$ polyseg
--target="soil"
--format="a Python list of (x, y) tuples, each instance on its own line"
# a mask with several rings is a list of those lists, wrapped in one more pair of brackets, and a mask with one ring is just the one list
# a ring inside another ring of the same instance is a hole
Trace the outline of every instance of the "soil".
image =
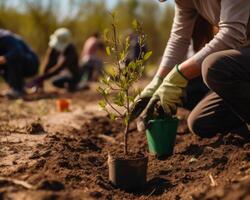
[[(147, 185), (144, 191), (131, 193), (115, 188), (108, 180), (108, 170), (107, 163), (108, 153), (116, 145), (122, 144), (123, 138), (121, 122), (113, 122), (108, 119), (105, 113), (99, 110), (97, 103), (100, 98), (96, 93), (94, 85), (90, 90), (69, 94), (59, 93), (45, 98), (41, 97), (26, 101), (19, 100), (15, 101), (8, 101), (0, 97), (0, 177), (0, 200), (46, 200), (57, 199), (61, 200), (72, 199), (103, 199), (107, 200), (134, 199), (144, 200), (148, 199), (157, 200), (202, 199), (209, 200), (234, 200), (239, 199), (250, 200), (250, 144), (245, 139), (230, 133), (226, 135), (219, 135), (210, 139), (201, 139), (186, 131), (185, 117), (181, 123), (177, 137), (174, 155), (163, 160), (159, 160), (149, 154)], [(145, 134), (136, 132), (136, 124), (132, 124), (128, 142), (130, 151), (135, 152), (139, 150), (147, 152), (147, 145)], [(61, 113), (56, 110), (56, 102), (58, 98), (71, 98), (70, 111)], [(15, 180), (26, 182), (30, 187), (26, 185)]]

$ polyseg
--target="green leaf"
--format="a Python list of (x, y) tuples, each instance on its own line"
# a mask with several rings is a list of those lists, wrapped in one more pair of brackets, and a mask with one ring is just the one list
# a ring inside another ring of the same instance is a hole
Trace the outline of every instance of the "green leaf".
[(129, 96), (128, 98), (130, 102), (134, 103), (135, 99), (135, 97), (133, 96)]
[(107, 82), (105, 77), (101, 78), (100, 82), (107, 85)]
[(128, 51), (128, 49), (130, 46), (130, 38), (131, 37), (127, 36), (125, 42), (125, 51)]
[(129, 121), (129, 116), (127, 114), (126, 117), (124, 119), (124, 124), (127, 125), (128, 125)]
[(120, 106), (120, 107), (125, 105), (125, 96), (124, 92), (119, 92), (114, 98), (113, 100), (116, 105)]
[(107, 105), (105, 101), (101, 100), (100, 102), (99, 100), (99, 105), (102, 109), (106, 109), (106, 105)]
[(106, 52), (109, 57), (111, 54), (111, 50), (109, 46), (106, 47)]
[(147, 52), (144, 56), (143, 59), (145, 61), (146, 61), (151, 57), (152, 53), (152, 51)]
[(120, 60), (122, 60), (122, 62), (125, 58), (125, 52), (123, 51), (120, 55)]
[(138, 22), (135, 18), (132, 23), (133, 28), (136, 30), (138, 27)]
[(101, 79), (101, 83), (102, 83), (108, 86), (110, 85), (110, 80), (111, 80), (110, 76), (106, 76), (102, 78)]
[(117, 118), (117, 116), (113, 113), (109, 113), (109, 116), (112, 121), (115, 121)]
[(104, 93), (104, 89), (103, 88), (99, 86), (97, 89), (97, 91), (101, 94), (103, 94)]
[(116, 13), (117, 12), (113, 11), (111, 13), (112, 18), (115, 19), (116, 15)]
[(104, 41), (108, 41), (109, 39), (109, 37), (108, 36), (110, 31), (107, 27), (104, 31), (103, 35)]
[(102, 96), (107, 97), (109, 95), (110, 91), (110, 90), (111, 89), (107, 88), (98, 87), (97, 90)]

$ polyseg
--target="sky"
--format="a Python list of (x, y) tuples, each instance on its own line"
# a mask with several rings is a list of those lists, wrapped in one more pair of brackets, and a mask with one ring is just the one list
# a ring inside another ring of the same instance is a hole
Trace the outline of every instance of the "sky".
[[(0, 0), (1, 1), (6, 1), (8, 4), (9, 5), (15, 6), (19, 4), (21, 2), (23, 2), (23, 0), (6, 0), (8, 1), (4, 0)], [(120, 0), (106, 0), (107, 3), (109, 8), (111, 8), (115, 6)], [(66, 6), (69, 1), (70, 0), (62, 0), (62, 3)], [(151, 0), (138, 0), (141, 1), (153, 1)], [(45, 0), (40, 0), (43, 1)], [(154, 0), (156, 1), (158, 0)]]
[(110, 8), (114, 7), (114, 5), (119, 1), (117, 0), (107, 0), (108, 7)]
[[(13, 6), (15, 6), (21, 3), (23, 0), (9, 0), (5, 2), (7, 3), (7, 4)], [(111, 8), (115, 6), (119, 0), (106, 0), (108, 7)], [(64, 6), (65, 7), (66, 7), (69, 1), (70, 0), (62, 0), (62, 2)], [(6, 0), (0, 0), (0, 1), (4, 1), (3, 2)]]
[[(23, 9), (22, 5), (23, 5), (24, 0), (0, 0), (0, 2), (4, 2), (8, 5), (12, 7), (16, 7), (21, 10), (22, 9)], [(60, 15), (62, 18), (66, 16), (68, 12), (68, 9), (67, 9), (71, 0), (61, 0), (61, 8), (59, 9)], [(109, 9), (112, 9), (120, 0), (105, 0)], [(138, 0), (141, 1), (153, 1), (157, 2), (157, 0)], [(167, 3), (161, 3), (163, 8)], [(174, 0), (169, 0), (168, 3), (172, 3), (173, 1)], [(46, 2), (48, 0), (37, 0), (40, 1)], [(105, 1), (103, 0), (94, 0), (97, 1)], [(125, 1), (127, 0), (123, 0)]]
[[(121, 0), (106, 0), (107, 3), (109, 8), (111, 8), (116, 5), (116, 3), (120, 1)], [(141, 1), (154, 1), (152, 0), (138, 0)], [(172, 1), (174, 0), (169, 0), (170, 3), (174, 2)], [(166, 5), (166, 3), (161, 3), (164, 4)], [(157, 0), (153, 0), (156, 1), (157, 3)]]

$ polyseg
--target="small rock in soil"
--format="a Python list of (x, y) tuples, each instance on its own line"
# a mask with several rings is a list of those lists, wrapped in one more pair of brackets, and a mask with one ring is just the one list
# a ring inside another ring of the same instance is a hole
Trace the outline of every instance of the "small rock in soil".
[(101, 192), (95, 191), (94, 191), (90, 193), (90, 196), (97, 199), (102, 197), (103, 196)]
[(43, 126), (39, 123), (38, 122), (34, 122), (26, 126), (26, 128), (25, 128), (27, 133), (30, 134), (39, 134), (44, 132)]

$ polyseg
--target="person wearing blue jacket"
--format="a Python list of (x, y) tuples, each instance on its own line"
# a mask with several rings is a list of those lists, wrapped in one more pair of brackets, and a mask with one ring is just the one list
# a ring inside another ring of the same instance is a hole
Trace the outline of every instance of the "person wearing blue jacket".
[(10, 88), (6, 94), (5, 94), (8, 98), (13, 99), (20, 98), (25, 95), (24, 85), (25, 83), (24, 79), (27, 77), (31, 77), (35, 75), (38, 71), (39, 65), (39, 58), (29, 46), (25, 43), (21, 37), (7, 30), (0, 29), (0, 74), (3, 78)]

